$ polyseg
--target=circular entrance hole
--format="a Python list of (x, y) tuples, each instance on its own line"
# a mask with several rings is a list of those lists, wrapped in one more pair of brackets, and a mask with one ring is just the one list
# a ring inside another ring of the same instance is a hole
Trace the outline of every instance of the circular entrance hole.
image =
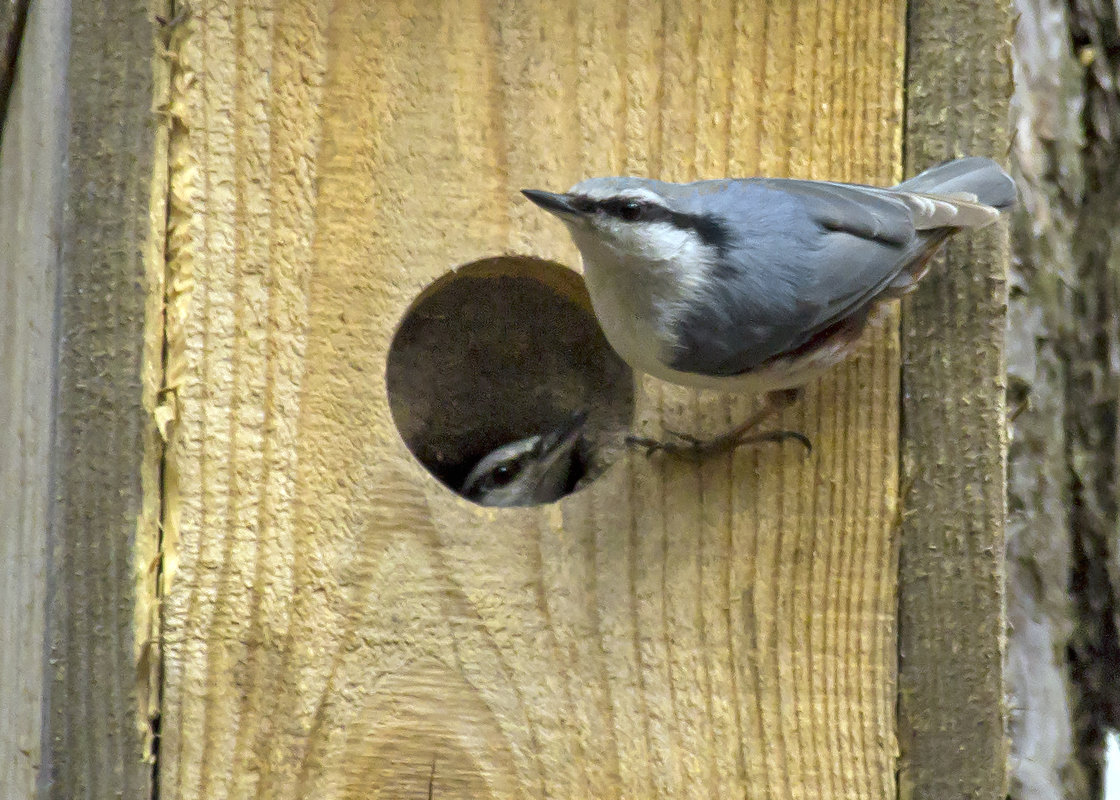
[[(481, 460), (498, 448), (539, 434), (548, 442), (575, 435), (570, 468), (561, 491), (565, 494), (583, 487), (604, 470), (633, 415), (634, 381), (631, 369), (611, 350), (596, 321), (581, 276), (557, 263), (525, 257), (500, 257), (467, 264), (432, 283), (412, 304), (401, 321), (390, 347), (387, 368), (388, 398), (393, 419), (410, 452), (449, 488), (484, 504), (510, 504), (482, 499), (475, 490), (464, 493), (464, 483)], [(536, 499), (518, 505), (548, 501)]]

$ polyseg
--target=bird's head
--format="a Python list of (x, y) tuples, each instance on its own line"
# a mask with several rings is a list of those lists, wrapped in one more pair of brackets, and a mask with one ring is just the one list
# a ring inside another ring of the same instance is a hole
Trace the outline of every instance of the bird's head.
[(483, 506), (507, 507), (535, 505), (556, 501), (569, 491), (574, 480), (578, 446), (587, 418), (587, 411), (579, 411), (561, 425), (545, 433), (524, 438), (499, 447), (481, 459), (468, 475), (462, 486), (461, 495)]
[(613, 177), (588, 179), (577, 184), (565, 194), (536, 190), (523, 190), (523, 194), (537, 205), (561, 219), (568, 227), (575, 242), (587, 260), (601, 261), (606, 250), (616, 259), (638, 259), (649, 262), (687, 261), (691, 259), (711, 260), (713, 248), (717, 250), (726, 243), (728, 228), (718, 215), (703, 213), (679, 194), (682, 187), (642, 178)]

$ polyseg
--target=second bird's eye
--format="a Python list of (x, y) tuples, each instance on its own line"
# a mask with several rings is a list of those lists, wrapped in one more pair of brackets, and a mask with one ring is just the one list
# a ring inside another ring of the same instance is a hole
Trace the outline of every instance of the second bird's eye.
[(640, 218), (642, 211), (642, 207), (640, 203), (636, 201), (628, 201), (623, 203), (620, 209), (620, 216), (627, 221), (635, 221)]
[(501, 464), (494, 468), (490, 476), (490, 484), (493, 486), (503, 486), (511, 481), (514, 476), (514, 470), (511, 464)]

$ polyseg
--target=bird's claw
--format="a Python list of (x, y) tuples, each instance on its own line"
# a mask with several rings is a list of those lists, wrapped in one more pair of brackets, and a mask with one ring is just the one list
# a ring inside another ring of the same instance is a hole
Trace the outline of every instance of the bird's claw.
[(630, 447), (635, 447), (644, 448), (646, 457), (649, 458), (658, 450), (665, 449), (666, 443), (649, 438), (629, 435), (625, 439), (625, 444)]
[(813, 449), (812, 441), (805, 435), (797, 431), (787, 430), (778, 430), (746, 437), (740, 437), (734, 446), (737, 447), (744, 444), (767, 442), (776, 442), (780, 443), (791, 439), (802, 445), (805, 449), (807, 454), (811, 454)]
[(706, 441), (687, 433), (669, 429), (665, 429), (665, 433), (671, 437), (679, 439), (695, 448), (702, 448)]
[(798, 431), (780, 430), (751, 435), (741, 434), (717, 437), (709, 440), (702, 440), (692, 435), (666, 430), (668, 435), (681, 440), (681, 443), (657, 440), (645, 437), (627, 436), (626, 445), (643, 448), (647, 459), (659, 451), (675, 456), (698, 460), (716, 454), (731, 452), (743, 445), (770, 442), (780, 443), (791, 439), (802, 445), (808, 453), (812, 453), (812, 442), (808, 437)]

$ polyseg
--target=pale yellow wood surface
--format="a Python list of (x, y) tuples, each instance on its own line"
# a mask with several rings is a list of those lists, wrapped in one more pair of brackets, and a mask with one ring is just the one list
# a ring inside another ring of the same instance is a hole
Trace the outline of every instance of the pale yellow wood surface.
[[(518, 196), (520, 187), (564, 188), (586, 175), (630, 173), (673, 179), (761, 174), (890, 182), (898, 177), (903, 23), (902, 2), (629, 4), (620, 2), (340, 2), (333, 5), (287, 1), (198, 5), (179, 55), (172, 174), (169, 382), (179, 395), (166, 474), (164, 711), (160, 754), (161, 798), (402, 798), (431, 797), (625, 797), (890, 798), (894, 796), (895, 517), (898, 427), (898, 350), (893, 323), (870, 333), (858, 359), (827, 376), (781, 422), (809, 433), (817, 447), (808, 458), (794, 446), (747, 451), (697, 467), (627, 456), (585, 491), (544, 510), (488, 511), (465, 503), (431, 478), (400, 442), (389, 413), (383, 375), (391, 335), (410, 302), (426, 285), (457, 264), (508, 252), (579, 264), (563, 227)], [(695, 394), (646, 379), (639, 383), (636, 424), (643, 429), (720, 430), (749, 411), (758, 399)]]

